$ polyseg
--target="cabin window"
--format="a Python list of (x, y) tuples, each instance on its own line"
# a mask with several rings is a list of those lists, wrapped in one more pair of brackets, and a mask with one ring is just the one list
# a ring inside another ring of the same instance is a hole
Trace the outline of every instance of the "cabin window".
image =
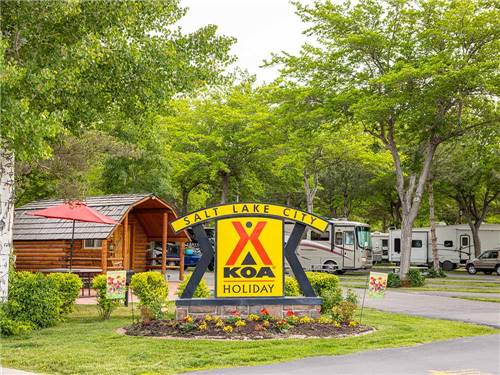
[(469, 237), (465, 236), (461, 237), (461, 246), (464, 247), (468, 247), (469, 245)]
[(350, 231), (346, 232), (344, 232), (344, 238), (345, 236), (344, 243), (346, 245), (354, 245), (354, 232)]
[(87, 239), (85, 240), (84, 241), (84, 248), (101, 248), (102, 244), (102, 240), (92, 239)]
[(342, 246), (343, 244), (343, 233), (341, 232), (336, 232), (335, 235), (335, 245), (337, 245)]
[(422, 240), (412, 240), (412, 248), (421, 248), (422, 246)]
[(330, 235), (329, 237), (330, 232), (328, 231), (324, 231), (326, 232), (319, 233), (315, 231), (311, 231), (311, 240), (316, 241), (329, 241)]
[(382, 239), (382, 247), (388, 247), (388, 239)]
[(444, 242), (444, 247), (453, 247), (453, 241), (449, 240), (445, 241)]
[(395, 238), (394, 241), (394, 250), (396, 253), (400, 253), (401, 251), (401, 242), (400, 238)]

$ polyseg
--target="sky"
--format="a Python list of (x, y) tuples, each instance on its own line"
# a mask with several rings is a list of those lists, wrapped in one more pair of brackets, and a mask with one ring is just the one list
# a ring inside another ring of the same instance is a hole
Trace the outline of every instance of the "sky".
[[(297, 53), (306, 39), (302, 32), (305, 26), (294, 12), (296, 8), (286, 0), (181, 0), (181, 5), (189, 8), (187, 14), (179, 23), (185, 32), (190, 32), (208, 24), (216, 24), (219, 28), (219, 34), (234, 37), (238, 40), (232, 49), (232, 53), (237, 56), (238, 60), (235, 65), (241, 68), (248, 70), (251, 74), (255, 74), (259, 83), (269, 82), (278, 76), (278, 67), (264, 68), (260, 67), (265, 59), (269, 59), (272, 52), (286, 51), (290, 53)], [(308, 0), (302, 0), (301, 3), (312, 3)]]

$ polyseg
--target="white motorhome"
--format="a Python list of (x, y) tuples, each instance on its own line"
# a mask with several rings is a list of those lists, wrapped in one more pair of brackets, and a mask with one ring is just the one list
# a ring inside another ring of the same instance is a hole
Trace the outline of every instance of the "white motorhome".
[(373, 263), (381, 262), (381, 261), (389, 259), (389, 234), (380, 232), (372, 232), (372, 253)]
[[(437, 245), (440, 262), (444, 270), (450, 270), (465, 264), (470, 259), (475, 258), (474, 247), (472, 236), (472, 232), (467, 224), (450, 225), (442, 224), (441, 223), (436, 226)], [(413, 228), (412, 237), (411, 264), (417, 265), (432, 264), (432, 251), (430, 231), (429, 227), (422, 228)], [(482, 224), (480, 228), (479, 234), (481, 242), (481, 247), (483, 251), (495, 248), (500, 247), (500, 224)], [(401, 229), (389, 230), (389, 260), (398, 264), (400, 260), (401, 244)]]
[[(322, 233), (311, 231), (308, 239), (302, 239), (297, 249), (297, 255), (303, 267), (307, 271), (324, 271), (342, 273), (347, 270), (367, 269), (372, 267), (372, 248), (370, 228), (368, 224), (346, 220), (330, 219), (328, 229)], [(290, 228), (287, 224), (285, 227), (286, 237), (290, 232)]]

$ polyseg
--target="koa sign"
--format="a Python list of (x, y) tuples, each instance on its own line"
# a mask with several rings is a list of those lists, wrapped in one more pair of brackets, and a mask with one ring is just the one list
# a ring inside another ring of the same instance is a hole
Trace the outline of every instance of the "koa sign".
[[(215, 256), (215, 299), (210, 300), (215, 302), (231, 299), (231, 303), (242, 303), (243, 300), (264, 298), (268, 303), (273, 297), (275, 302), (284, 298), (284, 265), (286, 260), (299, 283), (305, 298), (316, 298), (313, 302), (317, 303), (317, 298), (295, 253), (296, 249), (307, 226), (321, 232), (325, 231), (329, 223), (318, 216), (289, 207), (262, 203), (238, 203), (211, 207), (191, 213), (174, 221), (171, 225), (176, 233), (191, 226), (202, 251), (202, 256), (181, 297), (177, 304), (187, 303), (185, 299), (192, 299), (195, 290), (207, 268)], [(206, 234), (202, 224), (211, 221), (215, 221), (215, 250)], [(285, 235), (284, 228), (286, 222), (295, 223), (292, 232)]]
[(249, 297), (258, 296), (262, 297), (283, 296), (283, 224), (282, 220), (271, 218), (251, 217), (233, 218), (218, 220), (216, 226), (216, 286), (216, 297), (235, 297), (242, 296)]

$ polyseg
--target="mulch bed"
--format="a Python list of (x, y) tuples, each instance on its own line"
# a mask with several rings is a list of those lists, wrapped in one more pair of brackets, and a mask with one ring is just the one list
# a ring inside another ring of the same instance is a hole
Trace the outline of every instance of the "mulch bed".
[(371, 327), (360, 325), (355, 326), (345, 325), (338, 327), (333, 324), (326, 324), (315, 322), (299, 324), (292, 326), (287, 330), (281, 332), (272, 327), (266, 329), (262, 326), (262, 322), (247, 322), (245, 326), (239, 327), (233, 327), (233, 331), (229, 333), (224, 331), (219, 327), (215, 327), (214, 323), (210, 322), (206, 330), (201, 331), (197, 328), (189, 329), (181, 322), (170, 320), (156, 320), (156, 321), (137, 323), (125, 328), (125, 334), (133, 336), (168, 337), (193, 338), (243, 340), (293, 338), (316, 337), (314, 338), (340, 337), (357, 335), (374, 331)]

